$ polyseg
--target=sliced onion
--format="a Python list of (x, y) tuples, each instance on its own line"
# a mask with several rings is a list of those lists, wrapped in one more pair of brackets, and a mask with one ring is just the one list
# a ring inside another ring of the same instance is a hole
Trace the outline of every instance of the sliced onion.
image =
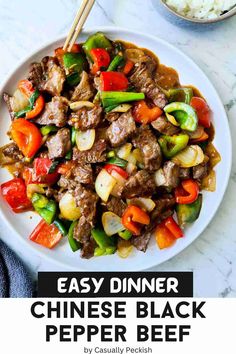
[(144, 160), (143, 162), (143, 155), (140, 149), (139, 148), (135, 148), (137, 149), (134, 149), (132, 153), (134, 157), (138, 162), (138, 163), (143, 164)]
[(158, 187), (161, 186), (165, 185), (166, 181), (166, 180), (163, 169), (161, 167), (159, 170), (155, 172), (154, 177), (155, 182)]
[(96, 192), (101, 199), (106, 203), (112, 190), (116, 184), (117, 183), (114, 177), (113, 177), (104, 169), (102, 169), (98, 175), (95, 182), (95, 188)]
[(134, 164), (130, 162), (129, 162), (126, 167), (126, 172), (130, 175), (134, 173), (137, 169), (137, 166)]
[(94, 107), (95, 106), (94, 103), (93, 103), (89, 101), (78, 101), (70, 103), (70, 109), (74, 111), (76, 111), (80, 109), (85, 107), (90, 109)]
[(79, 207), (77, 207), (75, 199), (72, 195), (72, 194), (68, 192), (64, 194), (59, 203), (60, 213), (61, 211), (61, 216), (66, 219), (72, 221), (79, 219), (81, 215), (81, 211)]
[(86, 131), (77, 131), (76, 134), (76, 144), (79, 150), (82, 151), (86, 151), (91, 149), (94, 143), (96, 132), (95, 134), (95, 129), (90, 129)]
[(119, 239), (117, 247), (117, 254), (122, 258), (127, 258), (131, 253), (133, 249), (133, 247), (130, 240), (123, 240)]
[(123, 145), (118, 149), (117, 154), (117, 156), (123, 159), (127, 160), (131, 152), (132, 148), (132, 144), (131, 143), (127, 143)]
[(201, 185), (202, 189), (207, 190), (205, 191), (215, 192), (216, 188), (216, 175), (214, 170), (211, 170), (207, 176), (202, 179)]
[(120, 104), (120, 105), (113, 109), (111, 112), (125, 113), (126, 112), (133, 106), (129, 104)]
[(125, 180), (120, 174), (113, 170), (111, 173), (111, 176), (114, 177), (117, 183), (116, 183), (111, 192), (111, 196), (112, 195), (116, 197), (120, 197), (123, 190), (123, 187), (126, 182), (126, 178)]
[(140, 207), (140, 208), (145, 210), (146, 211), (150, 212), (154, 209), (156, 205), (154, 201), (152, 199), (148, 198), (138, 197), (140, 198), (127, 199), (127, 204), (131, 205), (135, 205)]
[(11, 105), (14, 112), (17, 112), (24, 109), (25, 108), (29, 105), (29, 101), (27, 97), (19, 90), (21, 89), (17, 89), (14, 94), (12, 98), (11, 99)]
[(196, 166), (200, 164), (204, 161), (204, 154), (200, 146), (196, 145), (190, 145), (178, 154), (173, 158), (172, 157), (172, 161), (181, 167), (187, 168)]
[(102, 216), (102, 223), (105, 233), (109, 236), (111, 236), (115, 234), (124, 230), (125, 230), (125, 228), (122, 223), (120, 217), (112, 212), (104, 212)]
[(112, 177), (114, 177), (118, 184), (123, 185), (126, 183), (126, 179), (122, 177), (119, 173), (114, 170), (111, 172)]
[(175, 126), (179, 126), (180, 125), (176, 120), (174, 116), (168, 113), (166, 113), (167, 120), (172, 124)]

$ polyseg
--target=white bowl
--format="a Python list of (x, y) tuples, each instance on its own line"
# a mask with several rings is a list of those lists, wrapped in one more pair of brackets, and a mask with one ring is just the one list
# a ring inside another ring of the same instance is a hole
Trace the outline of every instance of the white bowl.
[[(11, 232), (9, 236), (15, 239), (15, 243), (22, 239), (29, 252), (35, 251), (39, 253), (42, 258), (47, 258), (59, 264), (61, 269), (108, 271), (132, 271), (143, 270), (162, 263), (179, 253), (194, 241), (204, 230), (210, 222), (215, 214), (221, 202), (227, 186), (231, 169), (232, 157), (232, 150), (230, 132), (226, 114), (221, 101), (215, 89), (207, 77), (195, 63), (179, 50), (159, 38), (128, 30), (116, 28), (105, 27), (103, 28), (95, 28), (91, 30), (83, 32), (80, 36), (79, 41), (82, 42), (91, 34), (99, 30), (103, 31), (106, 35), (112, 39), (121, 39), (149, 49), (155, 53), (159, 58), (161, 63), (176, 69), (179, 74), (181, 83), (186, 85), (190, 84), (198, 88), (206, 99), (214, 114), (213, 120), (216, 132), (214, 143), (221, 155), (223, 161), (216, 167), (217, 183), (217, 189), (215, 193), (203, 192), (203, 205), (199, 219), (186, 229), (184, 238), (178, 240), (173, 247), (160, 251), (152, 238), (146, 253), (139, 252), (135, 250), (129, 258), (125, 259), (121, 259), (116, 255), (93, 258), (89, 260), (81, 259), (79, 252), (75, 253), (71, 251), (66, 238), (53, 250), (49, 250), (28, 240), (28, 237), (39, 221), (40, 219), (35, 213), (31, 212), (20, 214), (14, 214), (1, 197), (0, 218), (6, 222), (10, 228)], [(65, 38), (59, 38), (52, 43), (48, 44), (31, 55), (21, 63), (15, 71), (11, 74), (2, 87), (0, 91), (1, 97), (3, 92), (13, 93), (17, 83), (20, 79), (24, 78), (29, 68), (29, 64), (34, 61), (39, 61), (46, 55), (53, 53), (53, 50), (63, 44)], [(6, 133), (9, 128), (10, 122), (10, 118), (5, 104), (2, 102), (0, 109), (1, 128), (0, 143), (1, 146), (8, 142)], [(0, 169), (0, 183), (4, 182), (12, 178), (5, 169)]]

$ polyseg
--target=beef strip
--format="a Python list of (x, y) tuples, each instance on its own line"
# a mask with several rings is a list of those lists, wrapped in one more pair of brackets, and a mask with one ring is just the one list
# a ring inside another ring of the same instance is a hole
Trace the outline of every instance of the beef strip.
[(110, 112), (105, 114), (105, 119), (112, 123), (113, 122), (117, 120), (120, 116), (120, 113), (116, 112)]
[(102, 116), (102, 108), (99, 106), (94, 106), (93, 108), (89, 110), (85, 107), (80, 109), (77, 111), (72, 113), (70, 119), (68, 123), (73, 126), (77, 129), (79, 129), (83, 131), (89, 129), (93, 129), (97, 127), (101, 120)]
[(63, 192), (66, 190), (72, 191), (76, 188), (77, 184), (77, 182), (72, 178), (62, 175), (61, 176), (58, 182), (57, 181), (57, 185), (61, 188), (62, 193)]
[(106, 206), (108, 210), (121, 217), (124, 213), (124, 212), (127, 207), (127, 205), (121, 198), (111, 197), (111, 199), (107, 202)]
[(127, 112), (122, 114), (117, 120), (113, 122), (107, 130), (107, 135), (109, 139), (112, 146), (115, 147), (119, 146), (126, 142), (128, 138), (130, 138), (134, 133), (136, 129), (136, 127), (134, 119), (130, 111)]
[(146, 97), (150, 99), (154, 102), (154, 104), (161, 108), (164, 108), (168, 101), (167, 100), (164, 93), (162, 92), (156, 84), (153, 78), (153, 74), (149, 68), (148, 67), (146, 63), (136, 63), (133, 69), (129, 78), (129, 79), (132, 85), (133, 84), (137, 91), (141, 91), (141, 92), (145, 93)]
[(76, 161), (81, 164), (92, 163), (97, 163), (106, 161), (106, 149), (107, 145), (105, 140), (104, 139), (100, 139), (96, 141), (91, 149), (86, 151), (79, 151), (77, 147), (73, 147), (73, 160)]
[(172, 209), (175, 204), (175, 199), (172, 195), (168, 194), (161, 198), (156, 201), (155, 200), (156, 205), (155, 209), (152, 211), (151, 218), (151, 223), (145, 227), (141, 235), (140, 236), (136, 236), (131, 239), (133, 245), (139, 250), (143, 252), (146, 252), (149, 243), (154, 231), (155, 227), (165, 219), (173, 214), (173, 213)]
[(190, 168), (180, 168), (179, 171), (179, 175), (180, 179), (186, 179), (190, 178)]
[(12, 105), (12, 97), (6, 93), (3, 93), (3, 99), (5, 102), (7, 106), (10, 116), (13, 121), (14, 118), (14, 111)]
[(50, 95), (55, 96), (60, 96), (61, 93), (63, 89), (64, 83), (66, 78), (65, 73), (62, 68), (58, 65), (56, 58), (52, 57), (46, 57), (42, 59), (42, 64), (44, 76), (44, 80), (42, 80), (39, 86), (39, 89), (48, 92)]
[(48, 147), (49, 153), (49, 158), (51, 159), (63, 157), (71, 150), (71, 146), (70, 131), (68, 128), (64, 128), (59, 130), (56, 134), (49, 137), (47, 141), (46, 142), (46, 146)]
[(2, 166), (16, 163), (17, 162), (22, 161), (24, 157), (23, 156), (18, 147), (14, 142), (13, 142), (1, 147), (0, 152), (0, 157), (1, 164)]
[(86, 164), (80, 165), (82, 164), (77, 164), (72, 170), (73, 175), (76, 182), (84, 184), (92, 184), (93, 182), (93, 173), (92, 168), (90, 164)]
[(160, 147), (158, 143), (157, 139), (151, 130), (146, 126), (141, 126), (137, 131), (135, 136), (132, 140), (133, 145), (141, 150), (143, 156), (144, 164), (145, 169), (152, 171), (158, 170), (160, 168), (162, 161), (162, 155)]
[(42, 63), (39, 63), (35, 62), (30, 65), (29, 73), (27, 79), (32, 82), (33, 86), (39, 88), (44, 78), (45, 72), (44, 74)]
[(142, 170), (137, 172), (134, 176), (130, 176), (125, 185), (124, 188), (122, 195), (125, 198), (129, 198), (145, 196), (151, 196), (154, 192), (156, 188), (156, 186), (152, 175), (150, 174), (145, 170)]
[(94, 95), (94, 91), (92, 86), (90, 82), (89, 75), (86, 73), (88, 72), (83, 71), (81, 76), (81, 80), (79, 84), (76, 87), (72, 95), (71, 100), (72, 101), (87, 101), (93, 97)]
[(172, 124), (163, 116), (160, 117), (151, 123), (152, 127), (160, 133), (166, 135), (172, 135), (177, 134), (180, 130), (180, 129)]
[[(91, 231), (94, 226), (95, 221), (96, 217), (96, 206), (98, 199), (97, 194), (90, 190), (85, 188), (80, 184), (75, 188), (74, 194), (77, 206), (79, 206), (81, 210), (81, 216), (77, 225), (74, 231), (74, 238), (78, 241), (82, 243), (82, 249), (87, 246), (91, 241)], [(81, 256), (87, 254), (87, 252), (84, 254), (83, 252)]]
[(134, 64), (140, 64), (145, 63), (147, 67), (151, 74), (153, 74), (155, 71), (157, 67), (157, 63), (156, 62), (152, 57), (145, 53), (142, 49), (138, 48), (130, 48), (125, 51), (127, 59), (131, 60)]
[(193, 167), (192, 172), (193, 170), (193, 179), (201, 180), (202, 179), (207, 176), (208, 172), (208, 163), (206, 162), (204, 162), (201, 164)]
[(176, 188), (179, 184), (179, 174), (180, 174), (179, 170), (179, 166), (175, 164), (175, 163), (171, 161), (168, 161), (164, 163), (163, 170), (165, 179), (165, 183), (164, 186), (170, 188)]
[(84, 258), (89, 259), (93, 257), (94, 255), (95, 247), (96, 249), (97, 245), (96, 243), (92, 237), (91, 236), (88, 242), (87, 240), (87, 242), (83, 244), (83, 246), (81, 250), (81, 257)]
[(44, 125), (55, 125), (58, 127), (62, 127), (66, 125), (67, 121), (66, 112), (67, 114), (68, 108), (68, 101), (66, 98), (62, 97), (53, 97), (51, 101), (51, 102), (46, 103), (45, 108), (43, 112), (35, 121), (37, 124)]

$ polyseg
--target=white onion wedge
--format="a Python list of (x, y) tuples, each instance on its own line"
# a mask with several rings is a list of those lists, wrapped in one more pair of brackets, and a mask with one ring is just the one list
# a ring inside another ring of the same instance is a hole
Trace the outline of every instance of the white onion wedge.
[(175, 126), (179, 126), (180, 125), (176, 120), (174, 116), (168, 113), (166, 113), (167, 120)]
[(13, 97), (11, 99), (11, 105), (14, 112), (17, 112), (24, 109), (25, 108), (29, 105), (29, 101), (27, 97), (19, 90), (21, 89), (17, 89), (14, 93)]
[(90, 129), (86, 131), (77, 131), (76, 134), (76, 144), (79, 150), (82, 151), (90, 150), (92, 147), (94, 143), (96, 134), (95, 131), (95, 129)]
[(68, 192), (64, 194), (59, 203), (59, 207), (61, 214), (62, 217), (68, 220), (73, 221), (79, 219), (81, 215), (81, 211), (79, 207), (77, 207), (75, 199), (72, 195), (72, 194)]
[(124, 230), (125, 230), (125, 228), (122, 223), (120, 217), (112, 212), (104, 212), (102, 216), (102, 223), (105, 233), (109, 236), (111, 236), (115, 234)]
[(94, 107), (94, 104), (92, 102), (88, 101), (78, 101), (70, 103), (70, 109), (74, 111), (76, 111), (84, 107), (86, 108), (90, 108), (90, 109)]
[(154, 177), (155, 182), (158, 187), (161, 186), (165, 185), (166, 181), (166, 180), (163, 169), (161, 168), (155, 172)]
[(131, 143), (127, 143), (123, 145), (118, 149), (117, 154), (117, 155), (119, 158), (127, 160), (131, 152), (132, 148), (132, 144)]
[(154, 201), (152, 199), (148, 198), (138, 197), (140, 198), (127, 199), (127, 204), (131, 205), (135, 205), (146, 211), (150, 212), (154, 209), (156, 205)]
[(105, 202), (107, 202), (108, 199), (110, 194), (116, 183), (117, 183), (115, 178), (110, 175), (105, 169), (102, 169), (98, 175), (95, 182), (95, 188), (96, 192), (101, 199)]
[(123, 258), (127, 258), (131, 253), (133, 249), (133, 245), (131, 244), (130, 240), (120, 240), (120, 238), (117, 247), (117, 253), (119, 257)]
[(125, 113), (126, 112), (133, 106), (129, 104), (120, 104), (120, 105), (113, 109), (111, 112)]
[(187, 168), (196, 166), (200, 164), (204, 161), (204, 154), (201, 148), (197, 145), (191, 145), (189, 146), (172, 158), (172, 161), (181, 167)]

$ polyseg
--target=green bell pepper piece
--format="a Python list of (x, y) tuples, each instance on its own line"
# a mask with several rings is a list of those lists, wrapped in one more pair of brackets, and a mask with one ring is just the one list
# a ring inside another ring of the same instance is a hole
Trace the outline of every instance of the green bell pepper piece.
[(163, 135), (158, 139), (159, 144), (164, 155), (167, 159), (171, 159), (173, 157), (187, 146), (189, 140), (189, 136), (186, 134), (178, 134), (180, 135), (175, 135), (171, 136)]
[(125, 240), (129, 240), (132, 236), (132, 233), (128, 230), (127, 229), (125, 230), (118, 233), (118, 234), (121, 238)]
[(74, 86), (78, 84), (80, 81), (81, 74), (83, 70), (88, 70), (88, 63), (85, 57), (82, 53), (65, 53), (63, 56), (63, 61), (64, 65), (67, 75), (67, 82), (70, 86)]
[(115, 151), (112, 150), (108, 152), (106, 156), (108, 157), (106, 158), (112, 158), (116, 156), (116, 155)]
[(144, 93), (128, 92), (124, 92), (106, 91), (102, 91), (100, 94), (101, 99), (103, 107), (106, 108), (112, 106), (116, 106), (122, 103), (128, 102), (135, 101), (143, 100), (145, 98), (145, 94)]
[(167, 95), (168, 99), (170, 102), (174, 102), (178, 101), (183, 102), (187, 104), (190, 104), (190, 102), (193, 96), (193, 89), (191, 88), (172, 88), (167, 91)]
[(198, 197), (198, 199), (194, 202), (190, 204), (177, 204), (176, 210), (177, 214), (178, 222), (180, 226), (184, 226), (187, 223), (192, 223), (198, 219), (201, 210), (202, 204), (202, 196), (201, 193)]
[(74, 221), (71, 225), (68, 232), (68, 238), (69, 244), (73, 252), (74, 252), (78, 251), (81, 247), (80, 243), (76, 240), (75, 240), (73, 236), (75, 227), (77, 225), (78, 221)]
[(107, 236), (105, 232), (103, 230), (99, 229), (93, 229), (91, 232), (93, 237), (95, 241), (99, 247), (99, 248), (106, 249), (110, 247), (114, 247), (114, 239), (111, 237)]
[(180, 129), (193, 132), (197, 129), (198, 123), (198, 119), (196, 111), (189, 105), (185, 103), (181, 102), (173, 102), (164, 107), (164, 111), (167, 113), (172, 114), (180, 125)]
[(129, 162), (125, 160), (115, 156), (116, 157), (111, 157), (106, 163), (118, 166), (122, 168), (126, 168), (126, 167), (128, 163)]
[(34, 193), (31, 200), (34, 208), (39, 215), (49, 224), (51, 224), (54, 220), (56, 216), (57, 210), (57, 203), (53, 200), (49, 200), (44, 196), (38, 193)]
[(44, 126), (41, 128), (40, 129), (41, 134), (44, 136), (45, 136), (52, 132), (55, 132), (59, 129), (55, 126), (49, 125), (48, 126)]
[(70, 74), (66, 77), (66, 82), (67, 82), (69, 86), (75, 86), (79, 84), (81, 78), (81, 74), (80, 74), (77, 72)]
[(95, 48), (102, 48), (108, 50), (112, 50), (112, 45), (109, 39), (101, 32), (97, 32), (89, 37), (83, 45), (83, 49), (86, 54), (87, 58), (89, 58), (90, 61), (93, 61), (91, 56), (90, 51)]
[(57, 219), (55, 220), (54, 220), (53, 224), (57, 227), (63, 236), (66, 236), (68, 233), (68, 229), (67, 229), (62, 221), (58, 219)]
[(119, 55), (119, 54), (115, 56), (114, 59), (113, 59), (108, 67), (107, 71), (115, 71), (118, 67), (122, 65), (123, 67), (125, 60), (123, 55)]
[(97, 257), (99, 256), (108, 255), (114, 254), (116, 250), (116, 247), (114, 246), (109, 246), (111, 247), (104, 248), (96, 247), (94, 251), (94, 256), (98, 256)]
[(66, 161), (67, 160), (71, 160), (72, 158), (72, 150), (70, 150), (70, 152), (69, 150), (65, 156)]

